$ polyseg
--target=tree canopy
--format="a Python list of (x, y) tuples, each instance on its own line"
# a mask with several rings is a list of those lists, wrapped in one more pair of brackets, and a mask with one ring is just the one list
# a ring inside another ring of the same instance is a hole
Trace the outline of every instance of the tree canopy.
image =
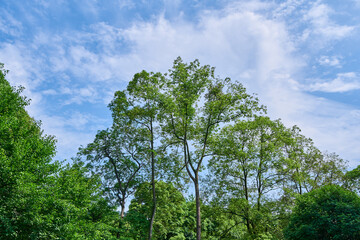
[(55, 137), (46, 135), (41, 128), (41, 122), (33, 119), (25, 110), (31, 101), (22, 95), (23, 87), (12, 87), (6, 79), (6, 72), (0, 64), (0, 239), (167, 239), (171, 240), (220, 239), (358, 239), (360, 232), (359, 167), (347, 172), (346, 162), (334, 153), (320, 151), (311, 139), (303, 135), (298, 126), (286, 127), (280, 119), (274, 120), (266, 115), (266, 109), (254, 95), (248, 94), (242, 83), (215, 75), (215, 68), (202, 64), (197, 60), (186, 64), (179, 56), (168, 73), (158, 73), (143, 71), (135, 74), (126, 89), (115, 91), (113, 99), (108, 106), (112, 114), (112, 125), (98, 131), (92, 142), (80, 147), (78, 155), (69, 160), (55, 161), (56, 143)]

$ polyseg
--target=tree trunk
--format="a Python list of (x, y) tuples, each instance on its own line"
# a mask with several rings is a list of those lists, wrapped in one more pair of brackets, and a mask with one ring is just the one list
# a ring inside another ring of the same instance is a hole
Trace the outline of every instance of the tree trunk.
[(122, 227), (124, 215), (125, 207), (125, 203), (123, 200), (121, 203), (121, 210), (119, 223), (118, 228), (119, 226), (119, 232), (117, 232), (117, 238), (120, 238), (120, 231)]
[(194, 184), (195, 184), (196, 204), (196, 232), (197, 238), (195, 239), (200, 240), (201, 238), (201, 219), (200, 202), (200, 197), (199, 186), (198, 175), (196, 172)]
[(153, 179), (152, 183), (152, 187), (153, 203), (153, 209), (151, 218), (150, 222), (149, 237), (148, 239), (151, 240), (152, 238), (153, 225), (155, 217), (156, 209), (156, 199), (155, 186), (155, 182)]
[(124, 218), (125, 204), (125, 202), (122, 202), (121, 205), (121, 214), (120, 215), (122, 220)]
[(153, 227), (156, 211), (156, 201), (155, 182), (155, 164), (154, 147), (153, 130), (152, 119), (150, 123), (151, 145), (151, 180), (152, 188), (153, 206), (151, 220), (150, 219), (149, 238), (147, 239), (151, 240), (152, 238)]

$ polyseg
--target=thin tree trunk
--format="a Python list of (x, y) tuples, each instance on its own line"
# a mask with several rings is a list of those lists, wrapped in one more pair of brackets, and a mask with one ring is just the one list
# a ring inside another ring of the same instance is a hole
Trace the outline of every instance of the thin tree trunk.
[(150, 124), (151, 140), (151, 182), (152, 188), (153, 206), (151, 220), (150, 219), (149, 238), (147, 239), (151, 240), (152, 238), (153, 227), (156, 211), (156, 201), (155, 182), (155, 165), (154, 146), (153, 132), (152, 119)]
[(247, 172), (245, 171), (243, 171), (244, 177), (244, 184), (245, 196), (246, 202), (248, 205), (246, 207), (245, 214), (246, 222), (246, 226), (249, 233), (252, 234), (252, 231), (250, 223), (249, 206), (250, 205), (249, 202), (248, 183), (247, 185)]
[(121, 214), (120, 215), (122, 220), (124, 218), (125, 204), (123, 201), (121, 204)]
[(154, 175), (154, 171), (152, 168), (152, 189), (153, 205), (152, 214), (150, 222), (149, 236), (149, 240), (153, 239), (152, 238), (153, 225), (155, 217), (156, 209), (156, 199), (155, 186)]
[(201, 240), (201, 219), (200, 202), (200, 195), (199, 188), (198, 175), (196, 172), (194, 184), (195, 184), (196, 204), (196, 230), (197, 240)]
[[(119, 230), (123, 227), (122, 226), (124, 216), (125, 206), (125, 202), (123, 202), (125, 201), (121, 202), (121, 210), (119, 224), (118, 226)], [(117, 238), (120, 238), (120, 231), (118, 231), (117, 234)]]

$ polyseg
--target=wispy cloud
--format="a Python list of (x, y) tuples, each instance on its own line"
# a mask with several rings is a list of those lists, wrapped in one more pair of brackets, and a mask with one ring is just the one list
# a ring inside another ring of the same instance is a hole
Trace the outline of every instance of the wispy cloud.
[(304, 19), (310, 22), (313, 27), (309, 29), (304, 33), (304, 37), (307, 38), (311, 35), (316, 35), (322, 37), (322, 40), (336, 40), (341, 39), (349, 35), (353, 31), (355, 27), (346, 25), (340, 25), (331, 20), (330, 16), (335, 11), (321, 1), (316, 1), (312, 6), (310, 10), (304, 15)]
[(105, 129), (108, 125), (110, 123), (101, 118), (96, 117), (90, 114), (86, 114), (78, 112), (72, 112), (62, 116), (50, 115), (43, 113), (38, 116), (42, 121), (43, 125), (42, 126), (46, 131), (47, 135), (48, 134), (54, 135), (58, 141), (57, 142), (57, 149), (58, 153), (56, 159), (60, 160), (67, 159), (74, 157), (80, 145), (85, 145), (89, 143), (94, 140), (94, 135), (98, 129)]
[(91, 86), (87, 86), (85, 87), (75, 88), (69, 89), (71, 88), (62, 88), (60, 93), (65, 95), (69, 95), (69, 98), (65, 99), (62, 104), (67, 105), (75, 103), (76, 104), (81, 104), (84, 102), (95, 103), (101, 100), (99, 92), (97, 89)]
[(337, 67), (341, 67), (341, 65), (340, 58), (335, 56), (321, 56), (319, 60), (319, 64), (324, 66)]
[(341, 93), (360, 89), (360, 78), (356, 73), (352, 72), (347, 72), (349, 73), (344, 73), (338, 74), (336, 78), (330, 81), (326, 81), (318, 82), (311, 84), (308, 88), (309, 91), (317, 91), (333, 93)]
[(290, 15), (294, 14), (294, 12), (297, 12), (302, 10), (302, 7), (306, 1), (307, 0), (288, 0), (279, 4), (276, 8), (274, 12), (274, 16), (278, 18), (281, 17), (286, 17)]
[[(340, 40), (352, 33), (355, 27), (339, 24), (332, 20), (333, 9), (320, 1), (308, 3), (301, 0), (289, 0), (279, 7), (269, 2), (253, 1), (236, 1), (219, 10), (206, 10), (199, 12), (195, 22), (190, 22), (180, 16), (176, 21), (167, 19), (164, 14), (153, 17), (151, 21), (136, 20), (123, 29), (104, 22), (99, 22), (81, 30), (70, 30), (55, 34), (39, 31), (25, 48), (25, 43), (1, 44), (0, 49), (0, 56), (8, 56), (0, 60), (6, 63), (11, 72), (9, 76), (14, 84), (25, 83), (32, 92), (37, 110), (33, 112), (36, 118), (43, 120), (45, 129), (58, 137), (60, 150), (70, 155), (75, 152), (79, 145), (89, 143), (97, 130), (106, 127), (106, 122), (102, 117), (91, 114), (80, 113), (80, 108), (74, 113), (49, 114), (42, 105), (47, 97), (61, 98), (61, 102), (56, 102), (61, 107), (68, 108), (74, 105), (81, 105), (87, 103), (98, 104), (105, 109), (114, 91), (124, 88), (134, 73), (144, 70), (166, 72), (175, 58), (180, 55), (186, 62), (198, 58), (202, 64), (209, 64), (216, 67), (216, 73), (222, 77), (229, 77), (242, 81), (250, 92), (257, 92), (261, 101), (268, 106), (272, 118), (281, 118), (288, 126), (297, 124), (304, 130), (304, 134), (313, 138), (318, 145), (331, 151), (335, 151), (355, 162), (355, 156), (360, 156), (360, 149), (356, 146), (360, 141), (359, 137), (360, 121), (352, 120), (360, 118), (358, 109), (313, 96), (308, 91), (342, 92), (359, 89), (359, 79), (357, 73), (348, 73), (338, 74), (335, 79), (328, 81), (323, 80), (307, 85), (301, 78), (301, 72), (308, 67), (306, 55), (296, 41), (298, 32), (293, 33), (291, 16), (300, 6), (302, 15), (295, 19), (311, 25), (300, 33), (307, 36), (302, 39), (309, 43), (316, 41)], [(341, 67), (340, 57), (326, 53), (316, 57), (318, 64), (329, 67)], [(39, 83), (49, 82), (46, 86), (38, 89)], [(177, 3), (171, 3), (170, 8), (176, 11)], [(123, 8), (132, 7), (129, 1)], [(339, 139), (348, 144), (339, 144)], [(31, 62), (38, 62), (34, 66)]]
[(4, 10), (0, 10), (0, 32), (13, 36), (17, 36), (21, 35), (22, 27), (23, 29), (21, 22), (20, 22), (13, 16), (3, 9)]
[(353, 0), (353, 1), (355, 5), (355, 7), (360, 8), (360, 0)]
[(10, 70), (8, 77), (10, 78), (12, 85), (25, 87), (24, 93), (27, 97), (32, 99), (32, 104), (29, 109), (34, 109), (38, 108), (35, 106), (37, 101), (39, 102), (42, 98), (41, 94), (35, 92), (34, 90), (42, 84), (44, 80), (44, 76), (39, 69), (42, 65), (43, 59), (36, 58), (31, 50), (24, 43), (18, 42), (13, 43), (6, 43), (0, 44), (0, 62), (5, 63), (5, 68)]

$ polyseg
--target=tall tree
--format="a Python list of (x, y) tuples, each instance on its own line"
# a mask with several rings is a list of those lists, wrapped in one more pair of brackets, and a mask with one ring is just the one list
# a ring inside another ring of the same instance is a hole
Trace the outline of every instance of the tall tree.
[(194, 185), (196, 205), (196, 227), (197, 239), (201, 239), (201, 232), (200, 189), (200, 172), (203, 167), (204, 160), (209, 155), (209, 140), (212, 134), (225, 123), (244, 117), (249, 117), (255, 112), (261, 109), (258, 105), (257, 99), (247, 94), (245, 88), (239, 83), (232, 83), (229, 78), (223, 79), (214, 77), (214, 68), (207, 65), (201, 67), (198, 59), (186, 65), (179, 56), (174, 62), (173, 68), (169, 70), (170, 72), (166, 80), (166, 86), (164, 90), (166, 97), (163, 98), (163, 103), (167, 110), (164, 114), (162, 120), (162, 130), (165, 136), (167, 144), (171, 144), (177, 152), (182, 155), (184, 168), (185, 168)]
[(150, 164), (150, 174), (152, 193), (152, 212), (150, 220), (148, 239), (152, 239), (153, 228), (157, 205), (155, 186), (156, 174), (155, 170), (157, 167), (157, 159), (163, 154), (158, 152), (155, 141), (160, 141), (158, 127), (158, 118), (160, 110), (160, 89), (163, 84), (163, 74), (143, 71), (142, 72), (135, 74), (133, 80), (128, 84), (127, 91), (129, 95), (129, 102), (131, 106), (131, 119), (138, 124), (146, 142), (145, 154)]
[[(84, 148), (80, 148), (79, 154), (86, 156), (87, 167), (93, 171), (93, 173), (102, 177), (104, 190), (110, 201), (116, 201), (121, 207), (120, 218), (123, 219), (125, 208), (127, 198), (134, 193), (138, 185), (142, 182), (143, 174), (139, 174), (146, 163), (144, 159), (145, 154), (143, 150), (148, 148), (140, 126), (137, 122), (133, 120), (130, 113), (131, 107), (125, 92), (119, 91), (115, 93), (115, 97), (109, 106), (113, 114), (113, 124), (110, 129), (99, 131), (95, 138), (94, 142), (89, 144)], [(119, 227), (122, 221), (120, 219)]]
[(284, 149), (283, 147), (284, 156), (278, 164), (278, 172), (283, 178), (283, 189), (285, 193), (294, 196), (294, 194), (302, 194), (327, 184), (339, 184), (343, 178), (346, 162), (334, 153), (323, 153), (316, 147), (311, 139), (304, 136), (300, 133), (301, 131), (296, 125), (283, 134)]
[(166, 147), (161, 146), (160, 124), (159, 120), (164, 108), (163, 99), (164, 97), (161, 89), (165, 82), (163, 74), (143, 71), (134, 75), (133, 79), (129, 83), (126, 90), (116, 92), (113, 100), (109, 105), (110, 110), (112, 111), (113, 125), (110, 129), (98, 133), (94, 142), (90, 144), (85, 148), (81, 149), (80, 154), (87, 155), (88, 161), (92, 163), (91, 168), (101, 170), (97, 173), (105, 176), (104, 181), (113, 181), (111, 189), (116, 189), (118, 198), (122, 210), (121, 217), (124, 215), (125, 200), (129, 195), (133, 193), (141, 177), (150, 181), (152, 188), (152, 213), (149, 219), (149, 224), (148, 239), (152, 238), (153, 227), (157, 206), (156, 199), (155, 182), (157, 178), (171, 178), (170, 169), (176, 167), (176, 157), (171, 157), (172, 162), (167, 154)]
[(210, 161), (210, 176), (212, 176), (211, 185), (212, 190), (216, 189), (216, 193), (215, 200), (222, 201), (227, 213), (236, 217), (241, 217), (250, 238), (256, 238), (270, 230), (267, 226), (266, 218), (270, 213), (269, 205), (265, 207), (269, 198), (267, 194), (278, 187), (277, 185), (278, 177), (276, 171), (276, 165), (281, 157), (281, 149), (282, 145), (281, 138), (282, 131), (286, 128), (278, 121), (272, 121), (267, 117), (255, 117), (253, 120), (236, 122), (235, 124), (223, 128), (212, 140), (214, 156)]

